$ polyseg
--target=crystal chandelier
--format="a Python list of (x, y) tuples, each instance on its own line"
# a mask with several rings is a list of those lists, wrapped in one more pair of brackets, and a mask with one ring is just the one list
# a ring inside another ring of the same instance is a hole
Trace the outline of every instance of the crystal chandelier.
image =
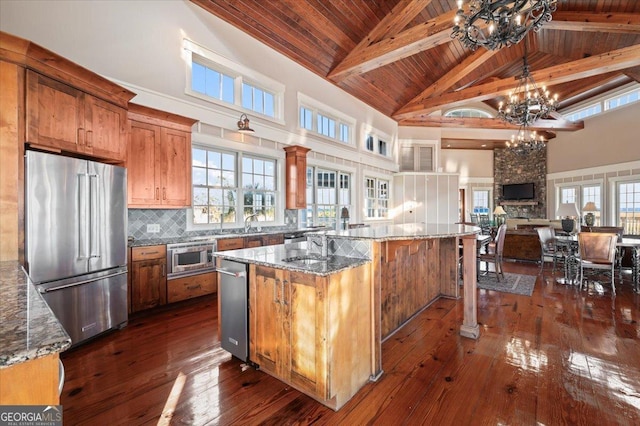
[(523, 124), (516, 135), (512, 135), (510, 140), (505, 142), (507, 147), (523, 151), (532, 151), (541, 150), (546, 147), (546, 141), (542, 135), (538, 136), (536, 131), (530, 131), (527, 124)]
[(539, 89), (530, 73), (525, 50), (523, 72), (518, 81), (516, 88), (508, 94), (506, 102), (499, 102), (498, 117), (506, 122), (517, 125), (530, 125), (539, 119), (548, 117), (550, 113), (556, 110), (557, 106), (558, 95), (554, 94), (552, 98), (549, 92), (544, 85)]
[(465, 47), (476, 50), (478, 46), (482, 46), (489, 50), (494, 50), (513, 45), (521, 41), (530, 30), (538, 31), (544, 23), (552, 19), (551, 13), (555, 11), (557, 0), (470, 0), (468, 8), (463, 10), (464, 0), (457, 0), (458, 10), (454, 19), (454, 25), (451, 37), (459, 39)]

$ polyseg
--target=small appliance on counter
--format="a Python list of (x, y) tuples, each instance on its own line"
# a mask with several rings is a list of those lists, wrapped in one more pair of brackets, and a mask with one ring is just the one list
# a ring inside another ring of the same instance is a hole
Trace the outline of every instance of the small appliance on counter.
[(109, 329), (125, 326), (128, 320), (127, 301), (127, 176), (125, 168), (86, 160), (27, 150), (25, 157), (25, 270), (71, 339), (74, 346)]

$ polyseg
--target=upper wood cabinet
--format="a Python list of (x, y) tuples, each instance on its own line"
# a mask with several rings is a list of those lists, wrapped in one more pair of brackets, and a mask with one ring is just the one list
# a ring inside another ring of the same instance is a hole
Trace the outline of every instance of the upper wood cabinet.
[(76, 153), (116, 162), (124, 161), (126, 150), (126, 109), (97, 98), (89, 94), (30, 70), (27, 70), (26, 111), (26, 142), (38, 146)]
[(129, 121), (129, 142), (127, 146), (126, 164), (128, 171), (128, 206), (135, 208), (182, 208), (191, 206), (191, 128), (196, 120), (133, 104), (130, 104), (128, 113)]
[(307, 153), (311, 149), (296, 145), (283, 148), (286, 152), (286, 209), (302, 209), (306, 208), (306, 175)]

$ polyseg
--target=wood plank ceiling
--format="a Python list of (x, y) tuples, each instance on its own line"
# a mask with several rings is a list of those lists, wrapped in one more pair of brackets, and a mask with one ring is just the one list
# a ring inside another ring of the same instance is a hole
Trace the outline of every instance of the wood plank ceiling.
[[(497, 51), (488, 51), (482, 48), (472, 52), (450, 37), (453, 18), (457, 8), (454, 0), (190, 0), (209, 12), (230, 23), (405, 126), (454, 127), (495, 129), (514, 128), (496, 119), (471, 119), (441, 117), (450, 109), (481, 103), (494, 109), (506, 93), (515, 86), (517, 77), (521, 74), (525, 42)], [(545, 84), (560, 97), (560, 111), (591, 97), (640, 79), (640, 0), (560, 0), (552, 20), (537, 33), (531, 32), (527, 38), (531, 72), (538, 84)], [(557, 131), (573, 131), (583, 128), (583, 123), (569, 123), (557, 112), (553, 118), (539, 121), (534, 127), (553, 139)], [(503, 140), (489, 141), (443, 139), (441, 148), (491, 149), (505, 145)]]

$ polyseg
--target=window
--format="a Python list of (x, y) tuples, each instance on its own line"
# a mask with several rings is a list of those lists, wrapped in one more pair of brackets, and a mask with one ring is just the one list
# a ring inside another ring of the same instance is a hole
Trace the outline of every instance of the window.
[(313, 130), (313, 114), (311, 110), (307, 108), (304, 107), (300, 107), (300, 127), (304, 129), (311, 130)]
[(316, 101), (311, 98), (299, 93), (299, 127), (328, 139), (346, 144), (353, 144), (352, 131), (355, 120), (328, 106), (322, 104)]
[(267, 91), (247, 83), (242, 83), (242, 107), (270, 117), (275, 117), (275, 95)]
[(577, 193), (577, 187), (563, 187), (560, 191), (560, 203), (576, 203)]
[(475, 118), (494, 118), (491, 114), (483, 110), (474, 108), (459, 108), (461, 109), (456, 109), (448, 111), (443, 115), (446, 117), (454, 117)]
[(351, 174), (339, 171), (313, 167), (307, 167), (307, 223), (312, 223), (317, 225), (321, 224), (332, 227), (336, 227), (339, 219), (338, 215), (345, 206), (350, 212), (351, 208)]
[(473, 214), (489, 214), (490, 210), (490, 191), (481, 189), (473, 189)]
[(617, 185), (617, 212), (618, 216), (617, 221), (617, 226), (622, 226), (624, 229), (624, 234), (640, 234), (640, 181), (634, 182), (619, 182)]
[(319, 113), (317, 115), (317, 133), (330, 138), (334, 139), (336, 130), (336, 121)]
[(192, 150), (193, 219), (193, 224), (203, 224), (218, 225), (225, 224), (242, 226), (245, 218), (253, 214), (259, 214), (259, 221), (271, 222), (275, 221), (276, 201), (276, 175), (277, 165), (276, 160), (257, 157), (249, 155), (195, 146)]
[(372, 152), (388, 157), (390, 155), (388, 142), (381, 137), (374, 134), (367, 134), (364, 145), (366, 150)]
[[(600, 226), (601, 222), (601, 189), (600, 185), (591, 185), (587, 186), (582, 186), (582, 200), (580, 205), (581, 209), (589, 202), (593, 202), (595, 204), (597, 211), (590, 212), (595, 216), (594, 226)], [(584, 211), (583, 210), (582, 214), (583, 218), (588, 212)]]
[(234, 78), (203, 65), (193, 61), (192, 68), (192, 90), (212, 98), (232, 104), (234, 103)]
[(365, 180), (365, 202), (367, 218), (388, 218), (389, 185), (389, 181), (381, 179), (367, 177)]
[(566, 119), (573, 122), (581, 120), (587, 117), (592, 116), (598, 114), (602, 112), (602, 108), (599, 103), (574, 112), (570, 114), (565, 116)]
[(237, 219), (237, 188), (235, 175), (236, 165), (236, 154), (198, 148), (193, 148), (192, 153), (193, 216), (193, 223), (198, 224), (235, 223)]
[(187, 61), (189, 69), (187, 74), (188, 82), (185, 90), (187, 94), (215, 103), (221, 104), (239, 111), (244, 111), (262, 115), (269, 118), (282, 119), (282, 106), (285, 87), (284, 85), (252, 69), (236, 63), (202, 46), (184, 38), (183, 45), (185, 50), (191, 54)]
[(248, 156), (242, 157), (242, 183), (244, 204), (243, 206), (244, 218), (254, 214), (262, 215), (261, 221), (271, 222), (275, 220), (276, 190), (276, 162), (273, 160)]
[(615, 109), (619, 107), (630, 103), (637, 102), (640, 98), (640, 89), (636, 89), (636, 90), (624, 93), (624, 94), (605, 100), (605, 110)]
[(433, 163), (433, 146), (428, 146), (406, 145), (401, 147), (400, 171), (410, 171), (431, 172), (434, 170)]

